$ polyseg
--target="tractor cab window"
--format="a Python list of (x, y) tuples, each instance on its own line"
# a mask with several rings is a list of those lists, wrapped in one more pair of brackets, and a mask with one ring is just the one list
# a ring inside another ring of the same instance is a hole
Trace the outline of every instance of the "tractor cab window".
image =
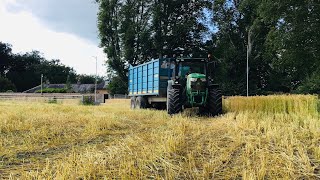
[(189, 74), (194, 73), (204, 74), (206, 73), (205, 70), (205, 63), (203, 62), (180, 62), (179, 65), (179, 69), (178, 73), (179, 73), (178, 75), (182, 78), (187, 78), (185, 77), (189, 75)]

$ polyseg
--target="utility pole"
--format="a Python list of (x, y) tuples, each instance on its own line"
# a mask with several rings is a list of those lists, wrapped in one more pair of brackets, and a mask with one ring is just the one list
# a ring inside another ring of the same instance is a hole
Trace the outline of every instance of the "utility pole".
[(95, 82), (95, 103), (97, 103), (97, 57), (96, 56), (92, 56), (95, 58), (96, 62), (96, 69)]
[(246, 72), (247, 78), (247, 98), (249, 95), (249, 45), (247, 45), (247, 65), (246, 69), (247, 73)]
[(247, 75), (246, 73), (247, 77), (247, 98), (249, 95), (249, 56), (251, 52), (252, 45), (251, 38), (252, 32), (250, 28), (248, 31), (247, 49), (247, 65), (246, 70), (247, 68)]
[(41, 74), (41, 95), (43, 95), (43, 74)]

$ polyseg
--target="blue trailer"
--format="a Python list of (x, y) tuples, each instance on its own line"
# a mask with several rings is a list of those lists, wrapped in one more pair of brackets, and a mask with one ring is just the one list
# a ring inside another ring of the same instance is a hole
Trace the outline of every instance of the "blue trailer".
[(218, 85), (213, 83), (213, 81), (208, 70), (208, 66), (214, 64), (210, 58), (192, 58), (188, 57), (186, 58), (182, 57), (175, 58), (162, 58), (153, 60), (137, 66), (130, 66), (128, 77), (128, 86), (129, 95), (131, 98), (131, 109), (141, 109), (153, 107), (159, 109), (167, 109), (168, 114), (176, 114), (184, 110), (184, 108), (199, 107), (199, 112), (202, 114), (214, 115), (221, 114), (222, 110), (222, 96)]
[(130, 66), (129, 71), (129, 95), (132, 101), (131, 106), (133, 108), (143, 108), (140, 106), (146, 107), (165, 108), (166, 104), (166, 100), (168, 80), (172, 77), (172, 73), (174, 70), (170, 68), (172, 58), (164, 58), (162, 59), (158, 59), (136, 66)]

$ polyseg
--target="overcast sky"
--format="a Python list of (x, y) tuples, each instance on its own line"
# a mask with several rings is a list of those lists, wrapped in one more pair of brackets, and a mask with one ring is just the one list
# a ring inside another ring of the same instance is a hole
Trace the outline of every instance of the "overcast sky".
[(96, 15), (98, 10), (98, 5), (91, 0), (0, 0), (0, 41), (12, 44), (14, 53), (27, 52), (34, 50), (41, 51), (46, 59), (60, 59), (63, 64), (73, 67), (78, 73), (95, 74), (95, 60), (92, 56), (98, 56), (98, 75), (105, 75), (106, 69), (104, 65), (106, 58), (102, 51), (102, 49), (98, 48), (99, 43), (96, 23), (97, 21)]

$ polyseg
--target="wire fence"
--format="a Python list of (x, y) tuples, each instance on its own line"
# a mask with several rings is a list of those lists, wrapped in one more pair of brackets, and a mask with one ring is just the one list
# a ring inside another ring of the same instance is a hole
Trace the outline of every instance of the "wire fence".
[(74, 100), (78, 100), (79, 102), (83, 102), (85, 98), (86, 97), (90, 97), (95, 100), (95, 101), (100, 103), (104, 103), (105, 98), (104, 94), (97, 94), (95, 99), (95, 94), (85, 94), (65, 93), (46, 93), (42, 94), (38, 93), (0, 93), (0, 101), (9, 100), (14, 100), (29, 101), (33, 101), (44, 102), (60, 100), (61, 101)]
[(113, 94), (115, 95), (111, 95), (110, 94), (109, 99), (129, 99), (130, 97), (126, 94)]

